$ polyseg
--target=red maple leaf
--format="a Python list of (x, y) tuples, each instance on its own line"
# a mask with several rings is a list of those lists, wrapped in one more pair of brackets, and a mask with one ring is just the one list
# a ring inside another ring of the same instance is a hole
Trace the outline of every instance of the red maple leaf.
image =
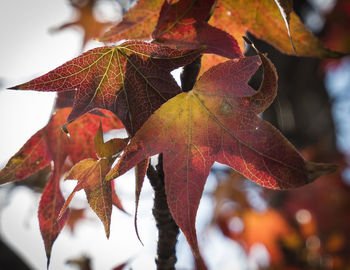
[(76, 90), (72, 112), (68, 116), (69, 123), (85, 113), (98, 108), (110, 110), (116, 114), (123, 123), (128, 132), (133, 135), (156, 109), (167, 100), (181, 92), (181, 90), (170, 73), (172, 70), (190, 63), (199, 56), (202, 49), (190, 50), (179, 50), (160, 45), (137, 41), (128, 41), (118, 46), (110, 47), (102, 47), (93, 49), (66, 63), (52, 71), (28, 82), (11, 88), (12, 89), (47, 91), (55, 91), (59, 92)]
[[(112, 179), (124, 173), (141, 161), (146, 158), (159, 153), (163, 153), (163, 159), (165, 179), (165, 188), (169, 207), (174, 219), (185, 235), (195, 255), (199, 255), (195, 225), (196, 213), (209, 170), (215, 161), (229, 165), (246, 177), (263, 186), (278, 189), (282, 189), (300, 186), (309, 183), (322, 174), (333, 170), (334, 166), (306, 162), (296, 150), (282, 135), (279, 131), (260, 118), (258, 114), (264, 111), (271, 103), (275, 97), (277, 88), (277, 74), (271, 62), (264, 55), (256, 56), (231, 60), (216, 66), (207, 71), (197, 82), (192, 91), (178, 95), (161, 106), (147, 121), (131, 140), (118, 163), (106, 177)], [(253, 90), (247, 83), (251, 76), (255, 73), (261, 62), (264, 68), (264, 78), (258, 91)]]

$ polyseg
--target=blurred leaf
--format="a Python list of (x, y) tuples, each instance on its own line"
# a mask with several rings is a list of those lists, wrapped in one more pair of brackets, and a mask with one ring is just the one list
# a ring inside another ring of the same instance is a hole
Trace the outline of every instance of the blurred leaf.
[(129, 10), (124, 16), (121, 22), (110, 28), (100, 39), (101, 41), (111, 43), (119, 41), (125, 39), (150, 39), (151, 34), (153, 30), (157, 23), (159, 12), (164, 0), (139, 0), (134, 7)]
[(72, 259), (70, 259), (66, 261), (66, 264), (73, 265), (71, 266), (75, 266), (80, 270), (92, 270), (91, 265), (91, 260), (90, 258), (86, 256), (81, 256), (83, 257)]
[(82, 220), (86, 218), (86, 214), (85, 213), (86, 209), (80, 209), (70, 208), (70, 209), (67, 221), (67, 225), (72, 233), (74, 233), (76, 225)]
[(56, 28), (52, 29), (52, 32), (55, 32), (63, 30), (67, 28), (74, 27), (78, 27), (82, 29), (84, 33), (83, 38), (83, 48), (89, 40), (94, 38), (98, 38), (108, 26), (112, 24), (109, 22), (101, 22), (95, 18), (94, 11), (96, 0), (85, 0), (87, 1), (82, 1), (78, 4), (73, 4), (73, 8), (74, 7), (77, 14), (77, 18), (73, 21), (64, 24)]
[(350, 2), (347, 0), (337, 0), (335, 5), (331, 12), (326, 16), (326, 21), (322, 35), (322, 40), (330, 47), (342, 52), (349, 54), (350, 52)]
[[(271, 44), (283, 53), (301, 56), (321, 57), (322, 58), (340, 57), (342, 55), (327, 49), (323, 45), (306, 27), (295, 13), (289, 9), (290, 4), (282, 6), (288, 7), (286, 8), (288, 16), (284, 16), (287, 20), (289, 16), (289, 27), (295, 50), (292, 45), (284, 17), (282, 16), (278, 6), (275, 1), (267, 0), (256, 0), (252, 1), (234, 0), (220, 0), (214, 13), (209, 22), (210, 23), (226, 31), (238, 39), (242, 36), (248, 31), (258, 38), (266, 41)], [(243, 40), (240, 44), (241, 49), (244, 49)], [(287, 4), (289, 1), (279, 1), (278, 2)]]

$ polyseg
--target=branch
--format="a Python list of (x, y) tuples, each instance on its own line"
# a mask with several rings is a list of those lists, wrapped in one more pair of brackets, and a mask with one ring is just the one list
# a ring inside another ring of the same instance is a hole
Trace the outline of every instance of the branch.
[(201, 57), (203, 56), (199, 56), (190, 64), (186, 65), (183, 69), (182, 73), (181, 74), (181, 85), (183, 92), (189, 92), (193, 87), (197, 79), (201, 66)]
[(175, 270), (176, 256), (176, 250), (175, 250), (179, 229), (171, 215), (167, 202), (164, 183), (164, 174), (163, 169), (162, 154), (160, 154), (158, 164), (155, 168), (150, 165), (147, 171), (147, 175), (154, 190), (155, 194), (154, 201), (153, 214), (156, 221), (156, 225), (158, 229), (158, 235), (157, 256), (156, 260), (157, 270)]

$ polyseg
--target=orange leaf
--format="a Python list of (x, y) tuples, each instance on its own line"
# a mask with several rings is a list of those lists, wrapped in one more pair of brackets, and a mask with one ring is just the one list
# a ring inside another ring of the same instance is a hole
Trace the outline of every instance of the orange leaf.
[[(274, 46), (283, 53), (302, 56), (323, 57), (340, 57), (341, 54), (331, 51), (324, 47), (322, 43), (310, 32), (293, 11), (290, 11), (290, 3), (287, 1), (256, 0), (252, 1), (234, 0), (220, 0), (214, 13), (209, 22), (210, 23), (222, 29), (224, 29), (240, 41), (240, 37), (245, 35), (247, 30), (255, 36), (268, 42)], [(282, 3), (284, 8), (287, 12), (288, 16), (282, 16), (278, 5), (276, 5), (275, 1)], [(294, 49), (288, 34), (288, 30), (285, 19), (289, 19), (289, 27), (295, 50)], [(243, 40), (240, 44), (242, 50), (244, 47)]]
[(280, 262), (283, 258), (283, 254), (281, 253), (279, 241), (287, 237), (296, 233), (284, 218), (277, 211), (270, 209), (266, 211), (261, 213), (253, 210), (244, 211), (241, 218), (244, 224), (244, 228), (242, 232), (238, 234), (233, 232), (230, 236), (233, 240), (239, 241), (244, 247), (247, 251), (256, 243), (262, 243), (267, 249), (270, 254), (272, 262)]
[(202, 74), (210, 68), (216, 65), (224, 62), (228, 60), (227, 58), (218, 55), (212, 54), (204, 54), (201, 59), (201, 68), (199, 74), (199, 76), (204, 75)]
[(88, 40), (95, 38), (98, 38), (103, 32), (107, 27), (112, 24), (108, 22), (101, 22), (94, 17), (94, 12), (95, 0), (89, 0), (87, 1), (82, 1), (81, 3), (74, 5), (77, 13), (77, 19), (71, 22), (66, 23), (56, 28), (52, 29), (53, 33), (54, 32), (60, 31), (67, 28), (76, 26), (80, 28), (84, 31), (83, 44), (83, 48), (86, 44)]
[(100, 39), (100, 41), (107, 42), (114, 42), (125, 39), (149, 39), (152, 32), (157, 23), (159, 12), (164, 0), (139, 0), (133, 8), (132, 8), (124, 15), (123, 20), (116, 25), (110, 28)]

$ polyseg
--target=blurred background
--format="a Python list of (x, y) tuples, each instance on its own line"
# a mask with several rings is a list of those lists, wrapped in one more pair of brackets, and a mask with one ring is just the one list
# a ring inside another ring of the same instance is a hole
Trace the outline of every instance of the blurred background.
[[(273, 104), (262, 116), (277, 127), (301, 152), (307, 160), (335, 163), (341, 166), (336, 173), (326, 176), (307, 186), (289, 191), (272, 191), (259, 187), (226, 167), (216, 163), (207, 182), (197, 219), (200, 246), (210, 269), (350, 269), (350, 185), (350, 169), (348, 168), (350, 145), (350, 57), (334, 60), (321, 60), (283, 55), (267, 44), (251, 37), (260, 51), (268, 53), (269, 57), (276, 66), (279, 77), (279, 93)], [(0, 45), (0, 168), (4, 167), (9, 158), (38, 130), (46, 125), (54, 103), (55, 93), (5, 90), (6, 88), (29, 80), (47, 72), (85, 51), (102, 44), (90, 39), (97, 36), (113, 22), (119, 21), (124, 13), (136, 1), (122, 0), (50, 0), (14, 1), (0, 1), (0, 34), (2, 38)], [(125, 269), (155, 269), (154, 261), (157, 233), (151, 212), (152, 204), (152, 191), (147, 180), (142, 192), (138, 218), (139, 230), (144, 246), (138, 241), (133, 226), (134, 200), (134, 176), (132, 171), (116, 182), (116, 190), (128, 214), (113, 208), (110, 240), (106, 239), (102, 224), (88, 207), (84, 193), (79, 191), (72, 203), (73, 210), (68, 223), (54, 244), (50, 269), (112, 269), (123, 263), (129, 262)], [(37, 219), (37, 210), (40, 197), (45, 182), (39, 173), (36, 178), (0, 187), (0, 269), (46, 269), (46, 257)], [(306, 1), (294, 1), (294, 9), (308, 27), (330, 48), (343, 52), (350, 52), (350, 0), (310, 0)], [(191, 254), (184, 237), (180, 234), (178, 246), (178, 269), (193, 269)], [(62, 184), (63, 195), (67, 197), (75, 186), (75, 182)], [(251, 84), (257, 88), (260, 82), (252, 80)]]

